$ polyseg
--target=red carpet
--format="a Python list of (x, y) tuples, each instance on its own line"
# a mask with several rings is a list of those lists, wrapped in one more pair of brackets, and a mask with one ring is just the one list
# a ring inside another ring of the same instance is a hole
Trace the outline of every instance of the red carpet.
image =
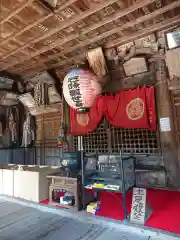
[[(180, 233), (180, 192), (169, 191), (161, 190), (155, 190), (149, 189), (147, 193), (148, 199), (149, 204), (153, 212), (148, 221), (146, 222), (145, 226), (168, 231), (176, 233)], [(124, 217), (122, 207), (122, 198), (121, 194), (115, 193), (115, 194), (105, 192), (101, 192), (101, 207), (100, 211), (97, 215), (119, 220), (123, 220)], [(132, 192), (127, 194), (126, 198), (127, 200), (127, 210), (130, 214), (132, 197)]]
[[(122, 195), (119, 193), (114, 193), (101, 191), (100, 194), (101, 203), (100, 206), (100, 211), (96, 214), (99, 216), (108, 217), (106, 218), (111, 218), (119, 220), (124, 220), (123, 203), (122, 199)], [(128, 214), (129, 214), (131, 210), (131, 206), (132, 194), (130, 191), (126, 196), (127, 204), (127, 210)]]
[[(149, 219), (146, 223), (145, 226), (163, 230), (180, 234), (180, 192), (160, 190), (156, 190), (148, 189), (147, 195), (149, 204), (153, 212)], [(124, 218), (122, 204), (122, 198), (121, 194), (117, 193), (112, 193), (100, 191), (101, 203), (101, 208), (97, 215), (118, 220), (123, 220)], [(130, 213), (131, 207), (132, 196), (132, 192), (129, 192), (126, 197), (127, 201), (127, 207), (128, 213)], [(43, 201), (44, 204), (48, 204), (48, 201)]]

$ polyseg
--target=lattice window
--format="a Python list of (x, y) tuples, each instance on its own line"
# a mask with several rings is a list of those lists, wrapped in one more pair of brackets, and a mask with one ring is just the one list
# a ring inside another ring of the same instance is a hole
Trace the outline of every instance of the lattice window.
[(84, 136), (83, 137), (83, 147), (86, 152), (95, 152), (95, 151), (100, 153), (104, 153), (108, 151), (108, 139), (107, 128), (106, 130), (105, 126), (103, 121), (96, 130), (96, 131), (93, 132)]
[[(94, 132), (91, 133), (83, 136), (83, 147), (86, 152), (97, 152), (104, 153), (108, 152), (108, 137), (107, 130), (105, 127), (104, 121), (103, 121)], [(74, 137), (73, 138), (73, 151), (79, 150), (78, 149), (78, 137), (76, 136)]]
[(157, 137), (156, 133), (148, 131), (147, 129), (122, 129), (111, 126), (110, 125), (111, 133), (111, 142), (112, 152), (119, 152), (120, 150), (124, 153), (158, 153), (158, 144)]
[[(141, 153), (145, 154), (149, 153), (158, 154), (159, 152), (159, 148), (158, 143), (157, 134), (149, 131), (145, 129), (124, 129), (118, 128), (108, 124), (104, 119), (103, 121), (94, 132), (83, 136), (83, 145), (84, 151), (89, 153), (93, 152), (106, 153), (110, 150), (115, 153), (116, 152), (120, 152), (120, 150), (124, 153)], [(73, 149), (74, 151), (78, 150), (78, 141), (76, 135), (73, 139)]]

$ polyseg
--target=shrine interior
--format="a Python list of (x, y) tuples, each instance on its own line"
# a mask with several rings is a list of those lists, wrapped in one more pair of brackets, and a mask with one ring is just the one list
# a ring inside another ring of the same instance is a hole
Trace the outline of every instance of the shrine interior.
[[(180, 0), (174, 0), (0, 0), (0, 195), (23, 200), (67, 210), (85, 211), (90, 214), (135, 224), (176, 234), (180, 234), (180, 122)], [(137, 197), (141, 202), (141, 209), (137, 202)]]

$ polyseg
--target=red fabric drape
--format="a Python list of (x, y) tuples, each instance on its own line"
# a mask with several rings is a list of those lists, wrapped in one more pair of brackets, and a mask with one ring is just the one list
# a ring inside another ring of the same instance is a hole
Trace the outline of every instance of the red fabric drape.
[(81, 135), (86, 134), (95, 130), (97, 126), (101, 121), (104, 113), (104, 98), (99, 96), (95, 99), (95, 100), (92, 107), (88, 110), (90, 111), (84, 115), (82, 113), (80, 117), (86, 117), (85, 115), (87, 114), (89, 119), (88, 123), (85, 125), (81, 125), (78, 121), (78, 115), (75, 109), (71, 108), (70, 109), (70, 134), (75, 135)]
[(104, 97), (105, 105), (105, 112), (104, 112), (106, 117), (109, 122), (113, 125), (114, 120), (117, 115), (119, 111), (120, 105), (120, 92), (118, 93), (114, 96), (106, 96)]
[(152, 85), (150, 88), (146, 88), (146, 97), (147, 109), (148, 117), (149, 125), (149, 129), (152, 131), (156, 131), (157, 125), (156, 118), (156, 114), (155, 97), (154, 88)]
[(144, 128), (148, 129), (152, 131), (156, 131), (156, 115), (155, 100), (154, 87), (152, 86), (148, 88), (144, 86), (144, 87), (131, 90), (127, 90), (118, 92), (115, 96), (98, 96), (94, 102), (93, 106), (90, 109), (88, 114), (89, 120), (86, 125), (81, 125), (78, 120), (78, 115), (75, 109), (71, 108), (70, 107), (71, 129), (71, 134), (75, 135), (79, 135), (86, 134), (95, 130), (98, 125), (102, 119), (104, 114), (109, 122), (109, 123), (117, 127), (124, 128)]
[(107, 96), (105, 102), (105, 113), (106, 117), (111, 124), (118, 127), (123, 128), (149, 128), (146, 99), (146, 88), (144, 87), (142, 88), (138, 88), (133, 90), (121, 91), (118, 93), (113, 97)]

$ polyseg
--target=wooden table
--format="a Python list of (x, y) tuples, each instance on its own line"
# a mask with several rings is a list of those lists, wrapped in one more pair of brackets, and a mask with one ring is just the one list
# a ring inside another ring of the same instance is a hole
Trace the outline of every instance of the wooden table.
[(79, 178), (77, 174), (75, 174), (70, 177), (63, 176), (62, 173), (54, 173), (56, 174), (51, 174), (46, 176), (51, 182), (49, 186), (49, 200), (50, 204), (51, 204), (68, 208), (73, 207), (71, 206), (54, 202), (53, 199), (53, 190), (57, 190), (59, 189), (67, 191), (72, 192), (73, 197), (74, 195), (75, 202), (74, 206), (78, 208), (79, 210), (79, 199), (80, 195), (79, 186)]

